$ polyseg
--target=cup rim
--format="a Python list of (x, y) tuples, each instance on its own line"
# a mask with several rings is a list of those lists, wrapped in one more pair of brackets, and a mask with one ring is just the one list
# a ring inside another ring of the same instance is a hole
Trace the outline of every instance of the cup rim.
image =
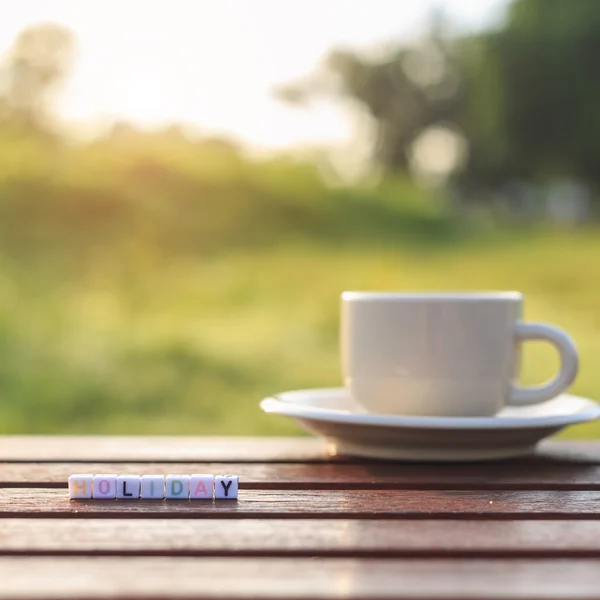
[(361, 291), (354, 291), (350, 290), (342, 292), (341, 297), (342, 301), (347, 302), (376, 301), (412, 302), (417, 301), (438, 302), (442, 301), (481, 302), (481, 301), (490, 302), (522, 301), (523, 297), (522, 293), (515, 291), (490, 291), (446, 292), (411, 292)]

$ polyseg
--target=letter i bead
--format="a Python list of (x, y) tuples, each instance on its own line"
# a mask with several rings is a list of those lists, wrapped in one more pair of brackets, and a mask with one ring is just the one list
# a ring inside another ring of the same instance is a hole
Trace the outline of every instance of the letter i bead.
[(163, 499), (165, 494), (165, 478), (161, 475), (143, 475), (141, 478), (141, 499)]
[(68, 480), (69, 496), (72, 499), (88, 499), (92, 497), (93, 481), (93, 474), (74, 474), (69, 476)]

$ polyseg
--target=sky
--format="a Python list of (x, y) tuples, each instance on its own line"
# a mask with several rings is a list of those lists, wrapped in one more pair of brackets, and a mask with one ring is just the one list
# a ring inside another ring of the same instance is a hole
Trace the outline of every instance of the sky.
[[(432, 9), (440, 4), (439, 0), (27, 0), (0, 0), (0, 53), (4, 53), (20, 30), (35, 23), (52, 22), (68, 26), (77, 36), (78, 52), (71, 77), (58, 100), (59, 115), (77, 131), (91, 133), (115, 120), (130, 120), (146, 127), (159, 127), (172, 122), (187, 122), (203, 133), (226, 135), (256, 147), (277, 148), (324, 142), (344, 142), (353, 136), (351, 117), (338, 106), (325, 102), (306, 109), (291, 108), (274, 99), (273, 87), (312, 73), (325, 53), (333, 47), (370, 48), (389, 41), (416, 38), (423, 32)], [(496, 21), (501, 14), (507, 0), (443, 0), (444, 10), (461, 29), (476, 30)]]

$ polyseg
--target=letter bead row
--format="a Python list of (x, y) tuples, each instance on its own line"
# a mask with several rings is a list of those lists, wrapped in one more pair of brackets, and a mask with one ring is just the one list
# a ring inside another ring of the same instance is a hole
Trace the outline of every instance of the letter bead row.
[(105, 474), (74, 474), (68, 477), (69, 499), (155, 499), (159, 500), (165, 498), (171, 500), (222, 499), (238, 499), (238, 476), (215, 476), (211, 474), (172, 475), (127, 475)]

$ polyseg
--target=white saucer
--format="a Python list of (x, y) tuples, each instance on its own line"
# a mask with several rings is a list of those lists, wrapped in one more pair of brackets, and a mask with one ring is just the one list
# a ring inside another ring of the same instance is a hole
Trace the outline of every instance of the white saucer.
[(265, 412), (294, 418), (308, 431), (324, 437), (334, 444), (339, 453), (374, 458), (419, 461), (474, 461), (507, 458), (533, 453), (537, 443), (567, 426), (600, 418), (600, 406), (586, 398), (566, 394), (530, 407), (507, 407), (494, 417), (423, 417), (374, 414), (357, 411), (344, 388), (327, 388), (285, 392), (263, 400), (260, 405)]

